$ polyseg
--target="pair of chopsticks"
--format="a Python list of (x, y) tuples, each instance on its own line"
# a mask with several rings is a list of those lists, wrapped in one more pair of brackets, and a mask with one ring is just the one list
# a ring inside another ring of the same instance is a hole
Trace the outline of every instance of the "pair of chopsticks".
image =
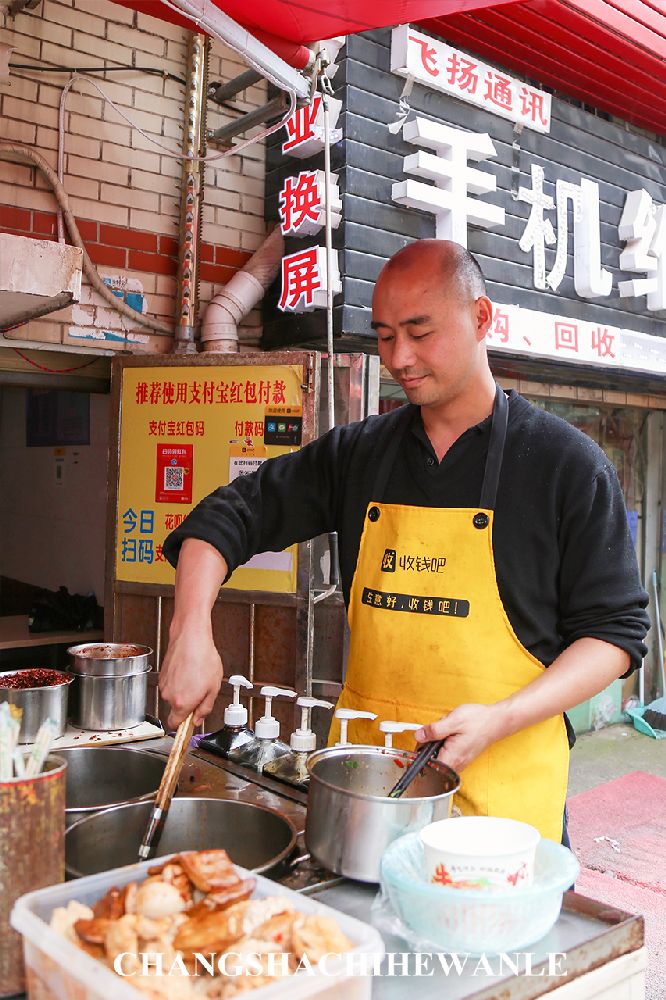
[(424, 744), (412, 763), (402, 775), (395, 785), (387, 795), (391, 798), (400, 798), (425, 765), (438, 754), (444, 744), (444, 739)]
[(184, 758), (194, 731), (194, 716), (191, 712), (177, 729), (172, 746), (141, 845), (139, 849), (139, 860), (146, 860), (150, 857), (151, 849), (157, 833), (166, 816), (180, 775)]

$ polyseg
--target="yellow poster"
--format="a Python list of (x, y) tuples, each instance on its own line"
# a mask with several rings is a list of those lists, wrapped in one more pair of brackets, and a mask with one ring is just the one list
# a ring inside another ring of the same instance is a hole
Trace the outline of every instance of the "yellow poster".
[[(241, 475), (254, 471), (266, 459), (298, 449), (302, 435), (302, 365), (250, 366), (218, 366), (128, 367), (123, 370), (121, 396), (120, 455), (116, 533), (116, 579), (149, 584), (173, 584), (176, 574), (161, 552), (164, 539), (204, 496)], [(283, 552), (259, 554), (235, 571), (227, 586), (236, 589), (292, 593), (296, 591), (297, 549), (295, 545)]]

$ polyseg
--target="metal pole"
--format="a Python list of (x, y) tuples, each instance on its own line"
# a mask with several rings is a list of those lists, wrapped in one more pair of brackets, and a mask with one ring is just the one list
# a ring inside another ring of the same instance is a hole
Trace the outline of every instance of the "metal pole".
[(181, 209), (179, 255), (176, 296), (176, 327), (174, 353), (196, 354), (195, 329), (199, 300), (199, 260), (203, 198), (204, 164), (194, 158), (206, 155), (206, 82), (208, 62), (209, 39), (204, 34), (191, 34), (188, 47), (187, 80), (185, 95), (185, 117), (183, 143), (183, 153), (190, 159), (183, 160), (181, 179)]

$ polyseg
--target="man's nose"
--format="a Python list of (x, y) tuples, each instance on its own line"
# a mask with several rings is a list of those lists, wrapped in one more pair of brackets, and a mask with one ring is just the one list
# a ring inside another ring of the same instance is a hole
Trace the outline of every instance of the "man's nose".
[(410, 368), (415, 362), (415, 354), (414, 347), (409, 338), (402, 335), (398, 334), (395, 339), (393, 346), (392, 357), (392, 368), (401, 370)]

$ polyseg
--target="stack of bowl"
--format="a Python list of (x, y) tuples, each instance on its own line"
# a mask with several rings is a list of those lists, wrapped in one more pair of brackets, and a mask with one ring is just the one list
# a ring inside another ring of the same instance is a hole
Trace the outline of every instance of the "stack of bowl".
[(381, 863), (382, 896), (405, 929), (407, 938), (433, 944), (441, 951), (467, 953), (472, 955), (505, 953), (523, 949), (537, 942), (553, 927), (560, 913), (564, 892), (573, 884), (580, 867), (571, 851), (559, 844), (540, 837), (538, 831), (526, 824), (511, 820), (488, 817), (446, 818), (394, 841), (384, 853)]
[(125, 643), (86, 643), (71, 647), (67, 650), (71, 658), (71, 671), (75, 678), (71, 689), (69, 714), (71, 723), (78, 728), (97, 731), (109, 731), (132, 728), (145, 720), (147, 680), (151, 667), (148, 661), (153, 650), (147, 646)]

